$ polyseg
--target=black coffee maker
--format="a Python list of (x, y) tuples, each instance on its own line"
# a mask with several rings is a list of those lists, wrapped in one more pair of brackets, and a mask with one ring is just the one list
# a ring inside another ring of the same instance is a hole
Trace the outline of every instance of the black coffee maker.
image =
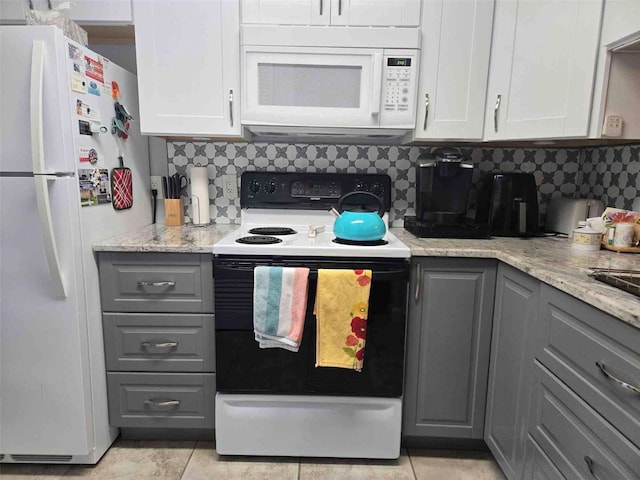
[(456, 148), (449, 147), (435, 148), (431, 153), (421, 155), (417, 160), (416, 167), (416, 216), (405, 216), (405, 229), (420, 237), (481, 238), (487, 238), (489, 234), (488, 225), (480, 225), (466, 218), (469, 194), (473, 172), (473, 163)]
[(527, 173), (508, 173), (496, 172), (487, 175), (482, 182), (476, 209), (476, 221), (490, 223), (492, 235), (501, 236), (527, 237), (539, 235), (539, 220), (537, 186), (533, 174)]

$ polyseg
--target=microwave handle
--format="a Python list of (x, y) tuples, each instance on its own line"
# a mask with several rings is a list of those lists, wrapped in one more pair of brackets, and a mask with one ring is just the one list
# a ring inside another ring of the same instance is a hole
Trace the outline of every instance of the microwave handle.
[(376, 116), (379, 114), (381, 98), (382, 76), (382, 62), (383, 54), (377, 53), (373, 55), (373, 83), (370, 114), (372, 116)]

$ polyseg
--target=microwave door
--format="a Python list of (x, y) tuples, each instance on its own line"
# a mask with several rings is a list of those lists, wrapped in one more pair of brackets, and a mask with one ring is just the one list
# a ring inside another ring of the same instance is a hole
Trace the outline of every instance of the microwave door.
[(244, 99), (242, 116), (243, 123), (258, 125), (282, 125), (308, 127), (336, 127), (367, 128), (378, 127), (382, 97), (383, 51), (375, 49), (300, 48), (290, 47), (244, 47), (243, 54), (245, 66), (243, 79)]

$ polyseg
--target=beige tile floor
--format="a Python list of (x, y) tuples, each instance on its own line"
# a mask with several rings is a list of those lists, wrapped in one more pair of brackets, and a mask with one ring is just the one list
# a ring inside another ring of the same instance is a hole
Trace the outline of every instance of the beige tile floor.
[(96, 466), (59, 465), (28, 465), (0, 464), (0, 475), (3, 480), (24, 480), (28, 479), (49, 480), (68, 478), (107, 480), (259, 480), (263, 479), (286, 480), (448, 480), (505, 480), (499, 468), (489, 452), (456, 452), (441, 450), (403, 449), (399, 460), (358, 460), (302, 458), (223, 457), (216, 454), (213, 442), (191, 441), (144, 441), (118, 440)]

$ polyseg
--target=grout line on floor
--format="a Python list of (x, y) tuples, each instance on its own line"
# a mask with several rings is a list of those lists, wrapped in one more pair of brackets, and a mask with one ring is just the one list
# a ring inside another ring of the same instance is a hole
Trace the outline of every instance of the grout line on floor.
[(416, 474), (412, 459), (411, 454), (410, 456), (409, 450), (410, 449), (406, 448), (407, 456), (409, 459), (410, 464), (414, 479), (415, 480), (417, 480), (417, 474)]
[(180, 480), (181, 479), (183, 478), (185, 473), (192, 458), (198, 443), (197, 439), (192, 450), (191, 454), (190, 454), (188, 459), (184, 466), (184, 467), (180, 476)]

